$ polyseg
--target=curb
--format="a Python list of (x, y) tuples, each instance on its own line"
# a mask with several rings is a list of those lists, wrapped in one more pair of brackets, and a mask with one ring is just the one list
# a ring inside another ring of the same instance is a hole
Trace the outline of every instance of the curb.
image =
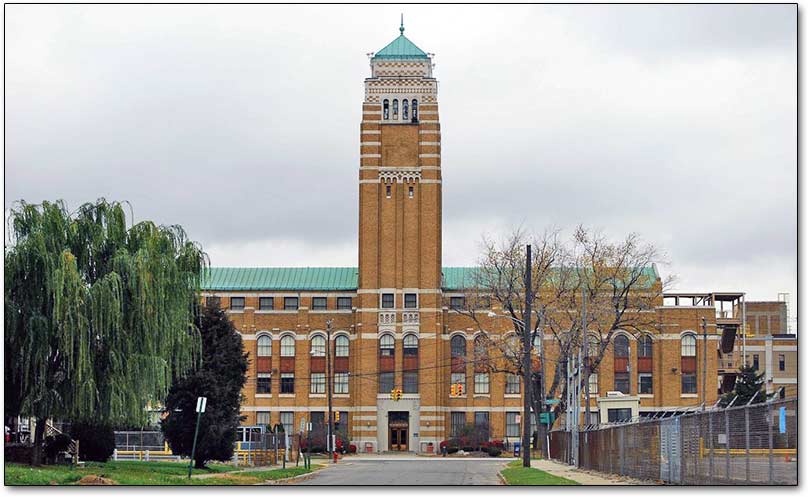
[(262, 482), (256, 483), (255, 482), (254, 486), (281, 485), (284, 485), (298, 482), (299, 481), (303, 481), (310, 478), (318, 471), (324, 469), (329, 466), (325, 466), (320, 468), (312, 470), (311, 472), (302, 475), (294, 476), (282, 479), (274, 480), (266, 480)]

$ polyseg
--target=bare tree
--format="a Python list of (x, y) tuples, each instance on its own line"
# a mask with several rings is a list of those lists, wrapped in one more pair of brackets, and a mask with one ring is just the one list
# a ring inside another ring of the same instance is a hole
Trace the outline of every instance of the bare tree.
[[(583, 364), (582, 387), (587, 387), (589, 373), (597, 370), (616, 332), (621, 329), (633, 334), (657, 328), (655, 306), (661, 302), (662, 291), (671, 281), (661, 282), (655, 278), (654, 263), (662, 262), (662, 254), (651, 244), (643, 243), (636, 233), (614, 243), (601, 234), (579, 226), (568, 241), (562, 241), (559, 230), (549, 231), (537, 236), (528, 236), (523, 229), (517, 229), (499, 241), (483, 238), (479, 267), (475, 274), (473, 287), (467, 289), (465, 306), (459, 312), (471, 318), (482, 333), (475, 342), (475, 371), (484, 363), (486, 371), (516, 374), (522, 378), (523, 394), (538, 417), (546, 405), (544, 396), (560, 399), (554, 408), (556, 415), (566, 410), (566, 364), (578, 355), (587, 329), (592, 348)], [(533, 317), (530, 329), (525, 330), (525, 281), (526, 265), (525, 248), (529, 243), (533, 249), (529, 294)], [(552, 382), (547, 389), (545, 367), (550, 360), (542, 354), (547, 334), (557, 351)], [(492, 333), (493, 319), (510, 319), (515, 334)], [(581, 301), (585, 293), (587, 302), (586, 323), (582, 323)], [(527, 369), (523, 360), (525, 351), (534, 359)], [(544, 426), (539, 425), (539, 432), (544, 436)], [(523, 435), (524, 448), (529, 447)]]

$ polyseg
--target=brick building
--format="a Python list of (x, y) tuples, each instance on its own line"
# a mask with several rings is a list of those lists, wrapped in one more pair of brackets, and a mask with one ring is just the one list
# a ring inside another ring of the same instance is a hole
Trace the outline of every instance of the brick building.
[[(333, 360), (333, 408), (340, 413), (340, 431), (360, 449), (426, 451), (463, 423), (489, 427), (491, 438), (518, 439), (522, 388), (518, 378), (502, 373), (486, 373), (451, 358), (471, 355), (478, 326), (455, 308), (466, 294), (471, 268), (441, 267), (442, 216), (441, 135), (437, 89), (431, 57), (404, 36), (404, 26), (396, 39), (371, 57), (360, 130), (358, 267), (335, 268), (213, 268), (203, 290), (206, 298), (218, 298), (242, 335), (250, 362), (242, 412), (248, 425), (281, 423), (290, 431), (297, 431), (302, 419), (323, 425), (326, 418), (326, 327), (330, 319)], [(611, 346), (592, 381), (592, 411), (598, 416), (598, 397), (617, 390), (639, 398), (639, 414), (644, 415), (715, 402), (719, 393), (720, 350), (734, 351), (739, 318), (719, 314), (715, 304), (730, 298), (716, 293), (705, 299), (660, 296), (652, 312), (661, 326), (644, 334), (619, 334), (617, 355)], [(503, 334), (513, 331), (507, 320), (492, 318), (482, 323), (489, 333)], [(707, 321), (706, 399), (701, 393), (703, 356), (702, 317)], [(547, 377), (552, 376), (554, 344), (547, 334)], [(450, 398), (450, 383), (466, 384), (464, 395)], [(391, 400), (389, 391), (396, 386), (404, 391), (402, 400)], [(647, 268), (653, 285), (661, 285), (656, 268)]]

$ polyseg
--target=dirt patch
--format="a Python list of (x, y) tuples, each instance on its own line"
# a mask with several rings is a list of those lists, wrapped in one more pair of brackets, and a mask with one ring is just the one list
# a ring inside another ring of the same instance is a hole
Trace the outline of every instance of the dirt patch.
[(96, 475), (86, 475), (80, 479), (77, 483), (80, 485), (119, 485), (116, 481)]

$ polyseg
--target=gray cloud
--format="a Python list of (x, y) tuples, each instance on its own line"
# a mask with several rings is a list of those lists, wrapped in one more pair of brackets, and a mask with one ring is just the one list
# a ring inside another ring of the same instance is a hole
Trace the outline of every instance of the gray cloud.
[[(423, 49), (435, 53), (440, 86), (444, 179), (444, 263), (474, 264), (480, 234), (502, 232), (520, 223), (530, 227), (592, 225), (618, 237), (635, 230), (664, 248), (687, 290), (746, 289), (753, 298), (774, 298), (777, 291), (796, 291), (796, 9), (791, 6), (405, 6), (406, 34)], [(380, 49), (397, 35), (398, 6), (55, 6), (11, 5), (6, 8), (6, 209), (16, 199), (36, 200), (63, 198), (72, 205), (102, 196), (132, 201), (136, 217), (181, 224), (210, 251), (214, 265), (356, 265), (358, 134), (364, 78), (370, 73), (365, 53)]]

